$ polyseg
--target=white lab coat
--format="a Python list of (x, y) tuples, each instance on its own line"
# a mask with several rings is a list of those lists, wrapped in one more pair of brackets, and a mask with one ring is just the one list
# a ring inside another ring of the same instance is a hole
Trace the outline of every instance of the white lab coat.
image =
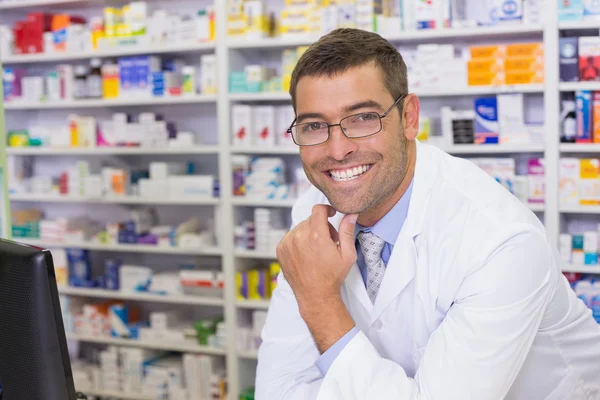
[[(417, 159), (408, 215), (394, 247), (375, 303), (371, 304), (357, 265), (353, 266), (341, 290), (343, 300), (361, 332), (348, 343), (323, 377), (314, 364), (320, 354), (306, 325), (299, 314), (296, 300), (288, 283), (281, 277), (272, 299), (259, 352), (256, 386), (256, 400), (415, 400), (419, 399), (446, 400), (600, 400), (600, 329), (583, 303), (572, 292), (560, 272), (554, 245), (549, 244), (543, 226), (529, 209), (472, 163), (448, 155), (432, 146), (417, 143)], [(294, 225), (307, 218), (314, 204), (328, 203), (323, 195), (314, 188), (297, 201), (292, 213)], [(342, 216), (337, 214), (331, 221), (337, 227)]]

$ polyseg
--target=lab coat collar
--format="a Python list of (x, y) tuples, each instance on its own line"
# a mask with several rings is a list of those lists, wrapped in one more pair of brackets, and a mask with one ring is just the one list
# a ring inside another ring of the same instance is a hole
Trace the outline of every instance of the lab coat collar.
[(353, 294), (355, 298), (351, 302), (357, 301), (371, 316), (370, 323), (374, 322), (388, 306), (402, 291), (414, 277), (417, 263), (417, 254), (414, 239), (421, 233), (426, 216), (430, 193), (436, 181), (438, 165), (435, 160), (435, 156), (428, 145), (422, 144), (416, 141), (417, 152), (411, 199), (407, 216), (396, 242), (390, 258), (388, 262), (382, 284), (374, 305), (370, 301), (357, 264), (352, 267), (346, 279), (345, 284), (349, 292)]

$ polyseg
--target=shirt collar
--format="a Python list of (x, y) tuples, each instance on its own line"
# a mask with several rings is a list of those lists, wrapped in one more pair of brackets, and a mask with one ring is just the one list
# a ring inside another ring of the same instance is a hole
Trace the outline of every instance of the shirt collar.
[(413, 180), (401, 198), (387, 214), (374, 225), (371, 227), (364, 227), (356, 223), (355, 236), (361, 231), (370, 232), (385, 240), (389, 244), (393, 246), (396, 242), (398, 236), (407, 217), (408, 211), (412, 190), (414, 180)]

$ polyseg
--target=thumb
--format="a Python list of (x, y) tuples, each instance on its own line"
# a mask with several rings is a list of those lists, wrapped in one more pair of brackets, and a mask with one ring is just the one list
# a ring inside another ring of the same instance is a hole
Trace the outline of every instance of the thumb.
[(348, 214), (343, 217), (338, 230), (339, 234), (340, 249), (342, 257), (346, 260), (352, 260), (356, 257), (355, 238), (355, 227), (358, 216), (358, 214)]

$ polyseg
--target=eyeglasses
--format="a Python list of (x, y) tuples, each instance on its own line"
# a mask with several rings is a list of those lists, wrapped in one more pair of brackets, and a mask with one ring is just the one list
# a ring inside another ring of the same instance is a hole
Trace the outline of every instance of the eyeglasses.
[(299, 146), (312, 146), (324, 143), (329, 140), (331, 127), (339, 126), (345, 136), (349, 138), (361, 138), (373, 135), (379, 133), (382, 128), (382, 124), (381, 119), (386, 117), (398, 103), (402, 99), (408, 95), (399, 96), (389, 109), (382, 114), (375, 112), (368, 112), (360, 113), (348, 116), (340, 120), (339, 124), (328, 124), (325, 122), (312, 122), (293, 125), (296, 121), (296, 118), (290, 127), (287, 131), (291, 136), (295, 144)]

